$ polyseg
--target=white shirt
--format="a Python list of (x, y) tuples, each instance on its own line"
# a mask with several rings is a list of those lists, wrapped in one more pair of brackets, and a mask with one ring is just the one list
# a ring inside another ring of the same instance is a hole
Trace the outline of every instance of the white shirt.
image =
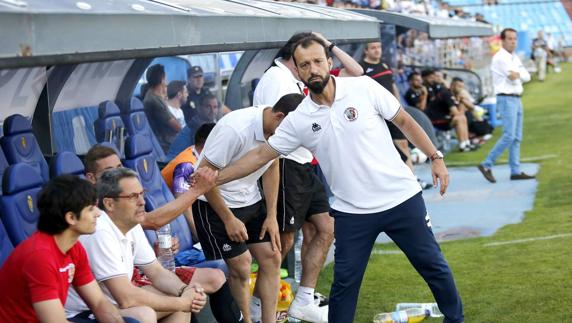
[(171, 113), (180, 125), (182, 129), (184, 126), (185, 128), (186, 124), (184, 114), (181, 108), (176, 108), (169, 105), (168, 104), (168, 108)]
[[(265, 72), (256, 87), (253, 97), (253, 104), (261, 106), (272, 106), (283, 96), (287, 94), (296, 93), (304, 94), (303, 90), (305, 86), (301, 81), (297, 80), (288, 68), (282, 63), (280, 59), (276, 59), (275, 62), (276, 66), (273, 66)], [(310, 163), (313, 159), (311, 152), (301, 146), (300, 148), (294, 151), (287, 156), (285, 158), (295, 161), (301, 164)]]
[[(206, 141), (197, 165), (200, 164), (203, 158), (213, 165), (221, 169), (239, 159), (249, 151), (266, 142), (263, 130), (263, 113), (266, 108), (260, 107), (251, 107), (233, 111), (224, 116), (215, 126), (209, 135)], [(264, 166), (248, 176), (225, 184), (218, 187), (223, 198), (229, 208), (236, 208), (245, 207), (254, 204), (262, 199), (258, 186), (257, 181), (273, 162), (271, 161)], [(200, 200), (206, 200), (202, 196)]]
[[(88, 256), (92, 272), (104, 293), (111, 303), (117, 304), (112, 295), (103, 282), (106, 280), (120, 276), (126, 276), (130, 283), (133, 275), (134, 266), (140, 267), (148, 265), (157, 260), (154, 252), (145, 235), (141, 225), (136, 226), (124, 235), (112, 221), (106, 213), (103, 211), (97, 222), (96, 232), (90, 235), (82, 235), (79, 240), (84, 247)], [(66, 314), (69, 318), (89, 309), (73, 288), (70, 288), (65, 306)]]
[[(502, 47), (493, 57), (491, 65), (491, 69), (493, 81), (493, 85), (495, 94), (514, 94), (521, 95), (523, 91), (522, 83), (530, 81), (530, 74), (523, 65), (518, 56), (515, 52), (510, 53)], [(511, 81), (508, 77), (511, 71), (518, 72), (520, 75), (520, 79), (516, 79)]]
[(375, 81), (367, 76), (360, 77), (334, 78), (336, 84), (335, 97), (332, 107), (321, 106), (313, 102), (310, 96), (306, 97), (295, 111), (291, 112), (283, 121), (269, 141), (269, 145), (281, 154), (287, 154), (300, 146), (304, 146), (314, 153), (318, 160), (334, 196), (331, 207), (341, 212), (363, 214), (384, 211), (400, 204), (420, 191), (420, 187), (411, 171), (401, 159), (393, 143), (384, 119), (391, 120), (397, 115), (400, 105), (396, 98)]

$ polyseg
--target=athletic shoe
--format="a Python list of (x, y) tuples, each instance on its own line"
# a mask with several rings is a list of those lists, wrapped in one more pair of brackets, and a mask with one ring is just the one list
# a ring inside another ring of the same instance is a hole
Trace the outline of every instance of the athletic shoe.
[(328, 306), (323, 306), (321, 307), (314, 303), (310, 303), (304, 306), (299, 305), (299, 304), (295, 299), (291, 304), (288, 312), (288, 316), (304, 321), (308, 322), (317, 323), (328, 323)]
[(326, 306), (329, 304), (329, 298), (326, 296), (320, 293), (316, 292), (314, 292), (314, 300), (315, 302), (319, 307)]

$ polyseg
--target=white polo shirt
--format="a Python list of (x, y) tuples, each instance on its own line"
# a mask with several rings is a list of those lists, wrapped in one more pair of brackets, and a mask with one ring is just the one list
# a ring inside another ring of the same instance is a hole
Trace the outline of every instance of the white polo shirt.
[[(301, 81), (297, 80), (288, 68), (282, 63), (280, 59), (277, 59), (273, 62), (277, 65), (272, 67), (265, 72), (255, 89), (253, 97), (253, 104), (256, 106), (272, 106), (283, 96), (287, 94), (297, 93), (304, 94), (303, 90), (305, 86)], [(311, 162), (313, 159), (312, 153), (303, 147), (301, 147), (290, 153), (286, 158), (297, 162), (303, 164)]]
[[(145, 235), (141, 225), (136, 226), (124, 235), (117, 227), (106, 213), (103, 211), (97, 222), (96, 232), (90, 235), (82, 235), (79, 240), (84, 247), (87, 253), (92, 271), (96, 279), (104, 293), (113, 304), (117, 304), (110, 292), (103, 283), (106, 280), (120, 276), (126, 276), (130, 283), (132, 278), (134, 266), (141, 267), (148, 265), (157, 260), (154, 252)], [(73, 288), (70, 288), (65, 306), (66, 314), (68, 318), (78, 314), (89, 309)]]
[(341, 212), (363, 214), (384, 211), (400, 204), (420, 191), (420, 187), (411, 171), (401, 159), (392, 141), (387, 125), (383, 119), (392, 120), (401, 108), (396, 98), (375, 81), (367, 76), (336, 78), (332, 76), (336, 84), (335, 99), (332, 107), (318, 105), (312, 101), (310, 96), (306, 97), (295, 111), (291, 112), (283, 121), (269, 141), (269, 145), (281, 154), (286, 154), (303, 145), (316, 155), (334, 196), (331, 207)]
[[(224, 116), (215, 126), (209, 135), (206, 141), (198, 162), (199, 165), (203, 158), (213, 165), (222, 169), (237, 160), (251, 150), (266, 142), (263, 130), (263, 113), (266, 107), (251, 107), (233, 111)], [(219, 186), (219, 190), (228, 207), (231, 208), (238, 208), (248, 206), (254, 204), (262, 199), (258, 186), (257, 181), (273, 162), (271, 161), (253, 173), (243, 178)], [(200, 200), (205, 200), (203, 196)]]
[[(530, 75), (515, 52), (511, 53), (501, 47), (499, 51), (494, 55), (491, 64), (491, 70), (494, 90), (495, 94), (512, 94), (521, 95), (523, 92), (523, 88), (522, 83), (530, 81)], [(511, 71), (519, 72), (520, 78), (511, 81), (508, 77)]]

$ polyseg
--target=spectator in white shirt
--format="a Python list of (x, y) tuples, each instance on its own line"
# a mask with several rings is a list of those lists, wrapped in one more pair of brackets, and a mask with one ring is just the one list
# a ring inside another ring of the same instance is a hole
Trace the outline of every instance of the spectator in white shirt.
[(496, 180), (492, 173), (492, 167), (497, 160), (508, 147), (509, 150), (509, 164), (511, 173), (510, 180), (523, 180), (536, 178), (533, 176), (520, 171), (520, 145), (522, 140), (523, 126), (523, 109), (521, 99), (523, 91), (522, 83), (530, 81), (530, 74), (523, 65), (515, 51), (517, 44), (517, 34), (516, 30), (509, 28), (505, 28), (501, 33), (502, 48), (494, 55), (492, 60), (491, 69), (493, 80), (494, 91), (497, 97), (497, 110), (502, 114), (503, 128), (503, 133), (501, 137), (497, 142), (484, 161), (478, 167), (485, 178), (491, 183), (495, 183)]

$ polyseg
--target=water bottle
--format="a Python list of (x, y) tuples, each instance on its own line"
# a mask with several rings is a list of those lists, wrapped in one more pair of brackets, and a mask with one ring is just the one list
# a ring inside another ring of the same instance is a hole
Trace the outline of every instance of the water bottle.
[(157, 251), (157, 257), (161, 265), (165, 268), (173, 272), (175, 271), (175, 263), (173, 254), (171, 249), (172, 245), (172, 241), (170, 224), (166, 224), (166, 225), (160, 228), (156, 231), (158, 244)]
[(429, 315), (426, 311), (421, 308), (407, 308), (409, 309), (387, 313), (381, 313), (376, 315), (373, 320), (374, 323), (415, 323), (420, 322), (425, 319)]
[(301, 279), (302, 272), (301, 253), (303, 235), (301, 231), (298, 234), (294, 247), (295, 259), (295, 266), (294, 277), (295, 281), (299, 284)]
[(396, 311), (407, 310), (405, 309), (414, 308), (421, 308), (427, 312), (430, 317), (442, 317), (444, 316), (436, 303), (400, 303), (396, 305)]

